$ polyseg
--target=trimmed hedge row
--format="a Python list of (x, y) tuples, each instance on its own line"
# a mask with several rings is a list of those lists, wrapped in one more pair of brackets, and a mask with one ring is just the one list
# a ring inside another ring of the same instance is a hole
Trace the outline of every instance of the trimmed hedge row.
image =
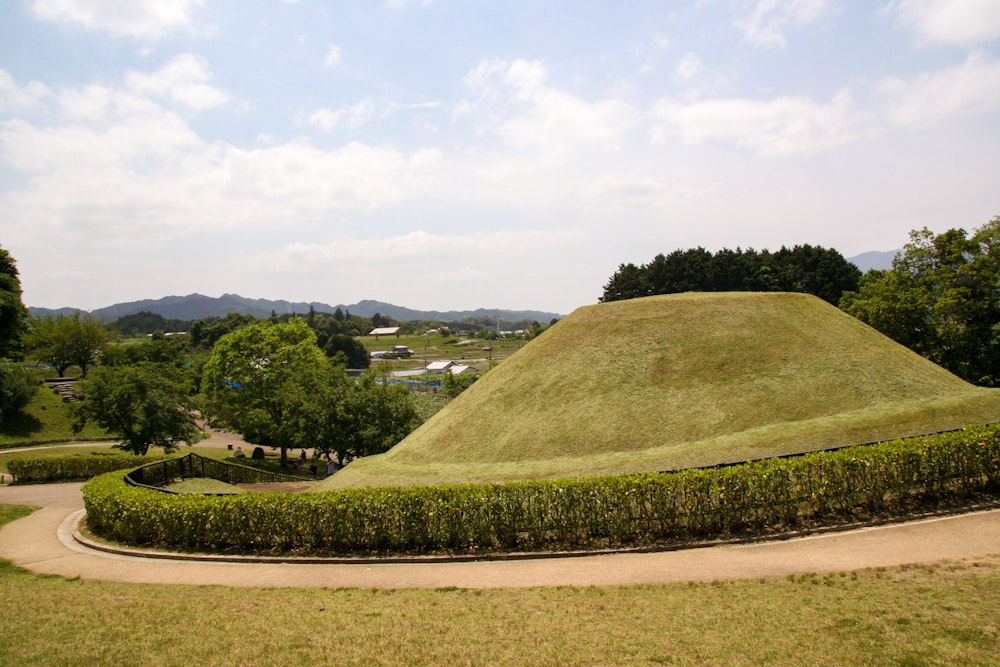
[(266, 553), (367, 554), (572, 549), (643, 546), (774, 531), (854, 519), (863, 514), (899, 514), (925, 503), (951, 503), (1000, 488), (1000, 426), (970, 428), (955, 432), (721, 468), (569, 480), (481, 485), (350, 489), (311, 494), (267, 493), (221, 497), (175, 496), (127, 486), (119, 474), (99, 476), (84, 486), (83, 492), (90, 530), (114, 541), (184, 550)]
[[(0, 450), (17, 449), (28, 447), (54, 444), (71, 443), (77, 443), (81, 441), (77, 438), (58, 438), (56, 439), (23, 441), (0, 443)], [(96, 437), (92, 438), (88, 438), (86, 442), (118, 442), (121, 438), (113, 437)]]
[(12, 459), (7, 465), (9, 472), (14, 476), (16, 483), (20, 484), (87, 480), (98, 475), (110, 472), (130, 469), (160, 459), (164, 456), (138, 456), (126, 454), (81, 454), (75, 455)]

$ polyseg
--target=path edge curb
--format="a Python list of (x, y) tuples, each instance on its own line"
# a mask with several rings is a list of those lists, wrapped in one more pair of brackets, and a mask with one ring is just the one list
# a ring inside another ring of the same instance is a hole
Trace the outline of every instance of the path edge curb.
[(200, 562), (326, 565), (426, 564), (495, 561), (515, 561), (585, 557), (590, 556), (657, 553), (723, 546), (769, 542), (890, 525), (909, 523), (938, 518), (1000, 509), (1000, 499), (994, 501), (880, 519), (804, 529), (771, 534), (624, 548), (540, 552), (509, 552), (499, 553), (365, 557), (307, 556), (266, 556), (223, 554), (211, 554), (158, 551), (107, 544), (93, 540), (80, 532), (79, 526), (87, 514), (84, 509), (74, 511), (63, 520), (68, 530), (60, 526), (59, 539), (69, 548), (71, 541), (92, 550), (119, 556), (165, 560)]

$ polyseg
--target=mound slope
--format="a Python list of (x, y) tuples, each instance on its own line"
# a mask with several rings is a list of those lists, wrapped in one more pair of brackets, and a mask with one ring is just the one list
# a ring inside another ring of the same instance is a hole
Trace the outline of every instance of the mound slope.
[(600, 304), (579, 308), (489, 373), (390, 452), (354, 462), (322, 486), (396, 485), (547, 478), (671, 469), (765, 457), (942, 430), (1000, 419), (1000, 391), (974, 387), (823, 301), (805, 294), (691, 293)]

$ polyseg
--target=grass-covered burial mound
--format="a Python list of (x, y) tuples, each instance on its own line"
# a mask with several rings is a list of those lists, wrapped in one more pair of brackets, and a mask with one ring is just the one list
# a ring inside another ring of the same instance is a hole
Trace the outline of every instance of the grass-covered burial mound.
[(388, 453), (356, 461), (319, 486), (326, 488), (546, 479), (670, 470), (816, 450), (830, 447), (896, 438), (1000, 420), (1000, 391), (974, 387), (818, 298), (803, 294), (691, 293), (600, 304), (579, 308), (493, 370)]

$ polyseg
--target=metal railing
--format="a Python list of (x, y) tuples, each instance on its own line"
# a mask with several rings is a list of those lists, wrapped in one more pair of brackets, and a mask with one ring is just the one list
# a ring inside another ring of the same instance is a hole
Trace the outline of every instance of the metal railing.
[[(181, 493), (163, 487), (180, 480), (198, 478), (208, 478), (231, 484), (247, 484), (304, 481), (308, 478), (262, 470), (249, 466), (234, 464), (190, 453), (183, 456), (150, 463), (130, 471), (123, 477), (127, 484), (168, 493)], [(204, 494), (208, 495), (224, 495), (222, 494)]]

